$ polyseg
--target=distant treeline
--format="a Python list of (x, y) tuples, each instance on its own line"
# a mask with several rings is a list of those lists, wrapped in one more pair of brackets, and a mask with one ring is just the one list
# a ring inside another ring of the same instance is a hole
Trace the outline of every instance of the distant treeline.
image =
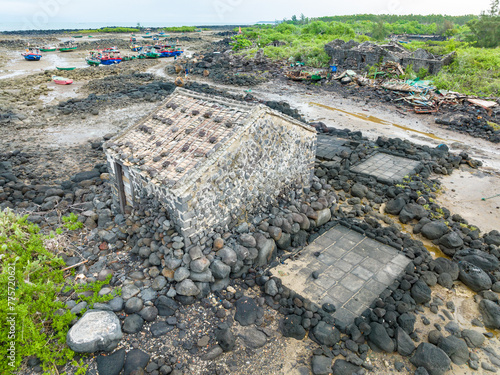
[(473, 19), (477, 19), (479, 17), (475, 15), (451, 16), (438, 14), (426, 15), (396, 15), (384, 14), (380, 15), (370, 14), (362, 14), (358, 15), (332, 16), (319, 17), (314, 19), (320, 21), (329, 22), (333, 21), (347, 23), (354, 23), (359, 21), (384, 22), (390, 23), (407, 22), (415, 21), (424, 24), (430, 24), (434, 23), (438, 24), (442, 24), (446, 21), (462, 26)]

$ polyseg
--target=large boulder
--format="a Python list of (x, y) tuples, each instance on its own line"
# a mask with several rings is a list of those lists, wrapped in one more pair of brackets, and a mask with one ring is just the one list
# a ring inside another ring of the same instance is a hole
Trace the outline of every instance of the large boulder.
[(328, 357), (321, 355), (314, 355), (312, 358), (312, 373), (315, 375), (327, 375), (331, 374), (332, 368), (332, 359)]
[(402, 197), (398, 197), (398, 198), (391, 200), (386, 203), (385, 210), (386, 213), (394, 215), (399, 215), (399, 214), (407, 203), (405, 199)]
[(428, 239), (433, 240), (441, 238), (442, 236), (446, 234), (449, 230), (448, 226), (443, 222), (441, 221), (434, 221), (424, 225), (421, 229), (421, 234)]
[(479, 310), (483, 318), (483, 322), (486, 327), (496, 329), (500, 329), (500, 306), (496, 303), (486, 299), (482, 299), (479, 304)]
[(500, 264), (500, 263), (497, 257), (493, 255), (480, 250), (468, 248), (459, 251), (454, 254), (454, 259), (458, 261), (466, 261), (482, 269), (483, 271), (488, 272), (497, 270)]
[(457, 280), (459, 275), (459, 269), (458, 264), (446, 258), (440, 257), (430, 262), (431, 267), (433, 267), (435, 272), (438, 274), (448, 273), (451, 276), (452, 280)]
[(418, 347), (410, 361), (414, 366), (419, 367), (424, 367), (430, 375), (443, 375), (450, 369), (451, 360), (443, 350), (430, 343), (421, 343)]
[(256, 303), (254, 299), (247, 297), (243, 297), (239, 299), (235, 302), (236, 307), (235, 320), (239, 322), (243, 326), (248, 326), (255, 323), (255, 322), (262, 313), (261, 309)]
[(268, 239), (262, 236), (257, 239), (257, 244), (258, 256), (255, 265), (256, 267), (260, 267), (265, 266), (269, 264), (276, 258), (277, 252), (277, 248), (274, 239)]
[(455, 250), (463, 246), (463, 241), (459, 234), (453, 231), (447, 234), (446, 234), (439, 239), (439, 245), (441, 245), (441, 249), (448, 255), (452, 255), (457, 251)]
[(460, 366), (466, 363), (469, 359), (469, 353), (467, 345), (465, 341), (457, 337), (453, 336), (450, 336), (443, 338), (439, 341), (438, 346), (441, 349), (448, 355), (453, 363)]
[(404, 224), (408, 223), (414, 219), (420, 220), (421, 219), (425, 217), (427, 217), (428, 213), (422, 206), (414, 203), (410, 203), (404, 206), (404, 207), (399, 214), (399, 220)]
[(463, 282), (467, 286), (474, 291), (477, 292), (490, 289), (492, 285), (492, 282), (489, 276), (480, 268), (466, 261), (460, 261), (459, 264), (459, 280)]
[(114, 349), (123, 336), (119, 319), (114, 313), (109, 311), (88, 310), (76, 324), (71, 327), (67, 334), (67, 344), (73, 351), (81, 353), (93, 353), (97, 351), (110, 351)]
[(413, 353), (415, 349), (415, 345), (413, 341), (407, 333), (400, 327), (398, 327), (397, 330), (396, 334), (397, 346), (397, 351), (400, 355), (405, 356), (409, 356)]
[(372, 322), (370, 325), (371, 331), (368, 337), (371, 343), (381, 350), (390, 353), (394, 352), (395, 348), (394, 343), (388, 334), (384, 326), (378, 323)]

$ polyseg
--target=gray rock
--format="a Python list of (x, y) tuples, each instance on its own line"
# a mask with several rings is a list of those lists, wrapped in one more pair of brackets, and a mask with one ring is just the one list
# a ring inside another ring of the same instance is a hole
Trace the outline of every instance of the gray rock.
[(107, 311), (88, 310), (76, 324), (71, 327), (67, 334), (67, 344), (73, 351), (81, 353), (92, 353), (101, 350), (108, 351), (114, 349), (119, 341), (123, 336), (118, 318), (114, 313)]
[(482, 315), (484, 325), (488, 328), (500, 329), (500, 306), (495, 302), (488, 300), (484, 299), (479, 302), (479, 310)]
[(271, 263), (276, 256), (277, 248), (274, 240), (270, 239), (265, 239), (265, 238), (257, 243), (258, 255), (255, 266), (258, 267), (267, 265)]
[(132, 284), (125, 285), (122, 289), (121, 297), (125, 300), (127, 300), (139, 294), (140, 290), (139, 288)]
[(230, 328), (225, 328), (221, 329), (217, 329), (215, 332), (215, 335), (218, 342), (220, 346), (224, 352), (228, 352), (233, 350), (236, 344), (236, 340)]
[(434, 221), (424, 225), (421, 229), (421, 234), (425, 237), (431, 240), (439, 239), (447, 233), (449, 232), (449, 228), (448, 227), (444, 222), (440, 221)]
[(254, 237), (250, 234), (248, 234), (244, 233), (246, 234), (241, 234), (239, 238), (239, 241), (242, 246), (249, 248), (255, 248), (256, 246), (256, 241)]
[(397, 351), (400, 355), (405, 356), (409, 356), (414, 352), (415, 348), (415, 346), (412, 340), (408, 334), (400, 327), (398, 327), (397, 330), (396, 334), (397, 346)]
[(124, 366), (123, 375), (130, 375), (137, 370), (141, 370), (145, 369), (150, 359), (150, 355), (146, 353), (139, 349), (131, 349), (127, 354)]
[(365, 186), (359, 183), (355, 183), (351, 188), (351, 194), (353, 197), (364, 198), (368, 192), (368, 188)]
[(124, 309), (127, 314), (132, 314), (140, 311), (143, 307), (143, 302), (140, 298), (136, 297), (132, 297), (125, 303), (125, 307)]
[(162, 336), (166, 334), (174, 329), (174, 325), (168, 325), (167, 323), (163, 322), (156, 322), (158, 323), (153, 323), (150, 328), (150, 331), (153, 336), (156, 337)]
[(413, 365), (417, 367), (424, 367), (430, 375), (443, 375), (449, 370), (451, 362), (450, 358), (446, 354), (443, 350), (439, 348), (434, 345), (427, 343), (421, 343), (417, 348), (416, 352), (410, 360)]
[(215, 359), (220, 356), (223, 352), (223, 349), (218, 345), (213, 346), (208, 352), (201, 357), (202, 360), (205, 361), (210, 361)]
[(290, 337), (294, 338), (298, 340), (302, 340), (305, 336), (306, 332), (302, 325), (301, 326), (302, 319), (300, 316), (293, 314), (291, 315), (287, 315), (283, 320), (280, 327), (284, 337)]
[(406, 333), (411, 334), (414, 330), (414, 326), (416, 321), (416, 317), (414, 315), (406, 313), (402, 313), (397, 319), (397, 321), (399, 325)]
[(469, 359), (469, 353), (467, 345), (465, 341), (452, 335), (440, 340), (438, 346), (441, 349), (446, 353), (453, 363), (460, 366), (466, 363)]
[(414, 283), (411, 289), (411, 295), (417, 304), (424, 304), (430, 301), (431, 299), (431, 291), (430, 289), (424, 281), (420, 280), (418, 280), (418, 281)]
[(453, 231), (443, 236), (439, 239), (439, 244), (447, 248), (455, 249), (460, 247), (463, 246), (463, 242), (462, 238), (458, 235), (458, 233)]
[(139, 332), (142, 328), (144, 321), (138, 314), (133, 314), (128, 316), (124, 319), (123, 330), (123, 331), (127, 333), (132, 334)]
[(267, 294), (274, 297), (274, 296), (278, 294), (278, 288), (274, 279), (271, 279), (267, 281), (264, 286), (265, 292)]
[(406, 204), (399, 214), (399, 219), (402, 223), (406, 224), (415, 219), (418, 220), (428, 216), (428, 212), (421, 206), (417, 204), (413, 203)]
[(139, 314), (145, 321), (149, 322), (153, 322), (156, 318), (158, 315), (158, 309), (154, 306), (146, 306), (148, 307), (144, 307), (139, 313)]
[(159, 291), (165, 288), (167, 284), (167, 279), (163, 276), (160, 275), (160, 276), (155, 277), (151, 285), (151, 288), (156, 291)]
[(459, 264), (459, 280), (463, 282), (467, 286), (474, 291), (478, 292), (483, 290), (487, 290), (491, 288), (492, 282), (489, 276), (480, 268), (466, 261), (461, 261)]
[(122, 348), (111, 354), (106, 356), (100, 355), (96, 357), (97, 368), (99, 375), (119, 375), (124, 365), (125, 359), (125, 348)]
[(222, 258), (221, 259), (224, 263), (232, 267), (236, 264), (237, 260), (237, 256), (236, 252), (232, 249), (226, 246), (217, 252), (217, 255)]
[(389, 214), (395, 215), (399, 215), (399, 214), (406, 204), (407, 203), (405, 199), (401, 197), (391, 200), (386, 203), (385, 212)]
[(430, 266), (434, 267), (434, 271), (439, 274), (447, 273), (451, 276), (452, 280), (457, 280), (459, 275), (459, 269), (458, 264), (446, 258), (440, 257), (432, 261), (431, 260)]
[(361, 369), (360, 367), (346, 361), (342, 359), (337, 359), (334, 363), (332, 369), (332, 374), (335, 375), (350, 375), (357, 374)]
[(174, 300), (166, 296), (161, 295), (158, 298), (155, 302), (155, 306), (157, 307), (159, 316), (171, 316), (175, 314), (175, 312), (179, 307), (178, 303)]
[(331, 347), (338, 343), (340, 340), (340, 334), (339, 330), (323, 321), (320, 321), (311, 331), (316, 339), (321, 345), (325, 345)]
[(464, 249), (455, 253), (454, 260), (459, 261), (466, 261), (482, 269), (483, 271), (488, 272), (497, 270), (500, 264), (498, 258), (492, 254), (487, 253), (483, 251), (475, 249)]
[(83, 301), (81, 302), (80, 302), (70, 310), (72, 314), (76, 314), (74, 315), (80, 314), (81, 311), (82, 313), (82, 310), (86, 309), (87, 305), (87, 302)]
[(206, 269), (206, 270), (200, 273), (192, 272), (190, 274), (190, 279), (194, 281), (206, 283), (210, 283), (214, 281), (211, 270), (210, 269)]
[(210, 264), (210, 261), (204, 256), (198, 259), (197, 259), (190, 262), (190, 267), (193, 272), (197, 273), (201, 273), (205, 271), (209, 268)]
[(242, 297), (236, 301), (235, 306), (236, 304), (236, 311), (234, 319), (239, 322), (243, 326), (248, 326), (255, 323), (259, 315), (262, 315), (262, 308), (260, 308), (252, 298), (246, 297)]
[(119, 295), (108, 302), (108, 304), (112, 310), (112, 311), (117, 312), (122, 310), (124, 306), (124, 301)]
[(210, 268), (212, 272), (212, 274), (215, 279), (224, 279), (228, 277), (231, 271), (231, 267), (227, 265), (223, 262), (222, 261), (217, 259), (212, 264)]
[(258, 330), (255, 328), (249, 328), (244, 331), (243, 332), (240, 336), (247, 347), (254, 349), (260, 348), (261, 347), (265, 345), (267, 341), (267, 337), (266, 336), (262, 331)]
[(193, 260), (199, 259), (199, 258), (203, 257), (203, 253), (201, 248), (198, 246), (193, 246), (189, 251), (190, 258)]
[(462, 331), (462, 337), (470, 348), (477, 348), (482, 346), (485, 340), (485, 338), (483, 334), (477, 331), (467, 329)]
[(332, 369), (332, 359), (328, 357), (321, 355), (314, 355), (312, 358), (312, 371), (314, 375), (327, 375), (331, 373)]
[(368, 337), (371, 343), (373, 343), (375, 346), (384, 351), (390, 353), (394, 352), (394, 343), (388, 334), (385, 328), (381, 324), (372, 322), (370, 325), (371, 331)]
[(200, 292), (192, 280), (188, 279), (185, 279), (180, 283), (176, 285), (175, 289), (177, 293), (177, 294), (185, 296), (195, 296), (199, 294)]
[(180, 282), (186, 279), (190, 276), (190, 272), (187, 268), (183, 267), (179, 267), (174, 273), (174, 279), (176, 282)]
[(317, 227), (319, 227), (325, 224), (330, 221), (331, 217), (331, 210), (329, 209), (324, 209), (317, 212), (318, 216), (318, 217), (315, 221), (316, 228)]

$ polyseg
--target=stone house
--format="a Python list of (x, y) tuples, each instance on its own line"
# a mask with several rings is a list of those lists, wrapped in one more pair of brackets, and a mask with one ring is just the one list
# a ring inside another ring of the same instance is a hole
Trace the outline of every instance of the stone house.
[(215, 228), (229, 228), (245, 220), (248, 214), (267, 208), (282, 194), (286, 194), (288, 190), (308, 187), (313, 174), (316, 146), (316, 133), (315, 128), (262, 105), (254, 105), (177, 88), (167, 99), (148, 116), (107, 142), (104, 146), (107, 158), (115, 205), (123, 211), (129, 206), (136, 206), (141, 198), (152, 197), (162, 205), (187, 244), (196, 242)]

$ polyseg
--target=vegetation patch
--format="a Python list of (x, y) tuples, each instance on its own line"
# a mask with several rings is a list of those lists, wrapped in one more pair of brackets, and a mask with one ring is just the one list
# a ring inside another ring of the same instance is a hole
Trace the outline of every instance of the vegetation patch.
[[(41, 360), (45, 374), (60, 374), (55, 366), (70, 363), (80, 368), (77, 374), (85, 373), (86, 369), (81, 367), (76, 361), (72, 361), (75, 354), (66, 344), (66, 337), (71, 321), (77, 317), (66, 308), (65, 301), (71, 298), (77, 302), (86, 301), (91, 308), (95, 302), (104, 302), (112, 299), (115, 295), (99, 296), (99, 292), (102, 286), (109, 283), (110, 278), (102, 282), (84, 283), (78, 284), (74, 275), (74, 269), (68, 269), (62, 258), (56, 255), (63, 248), (56, 235), (47, 236), (40, 233), (39, 227), (28, 222), (26, 217), (19, 217), (9, 210), (0, 212), (0, 319), (2, 323), (0, 327), (0, 373), (5, 374), (16, 371), (26, 357), (35, 356)], [(74, 223), (69, 215), (68, 223)]]

